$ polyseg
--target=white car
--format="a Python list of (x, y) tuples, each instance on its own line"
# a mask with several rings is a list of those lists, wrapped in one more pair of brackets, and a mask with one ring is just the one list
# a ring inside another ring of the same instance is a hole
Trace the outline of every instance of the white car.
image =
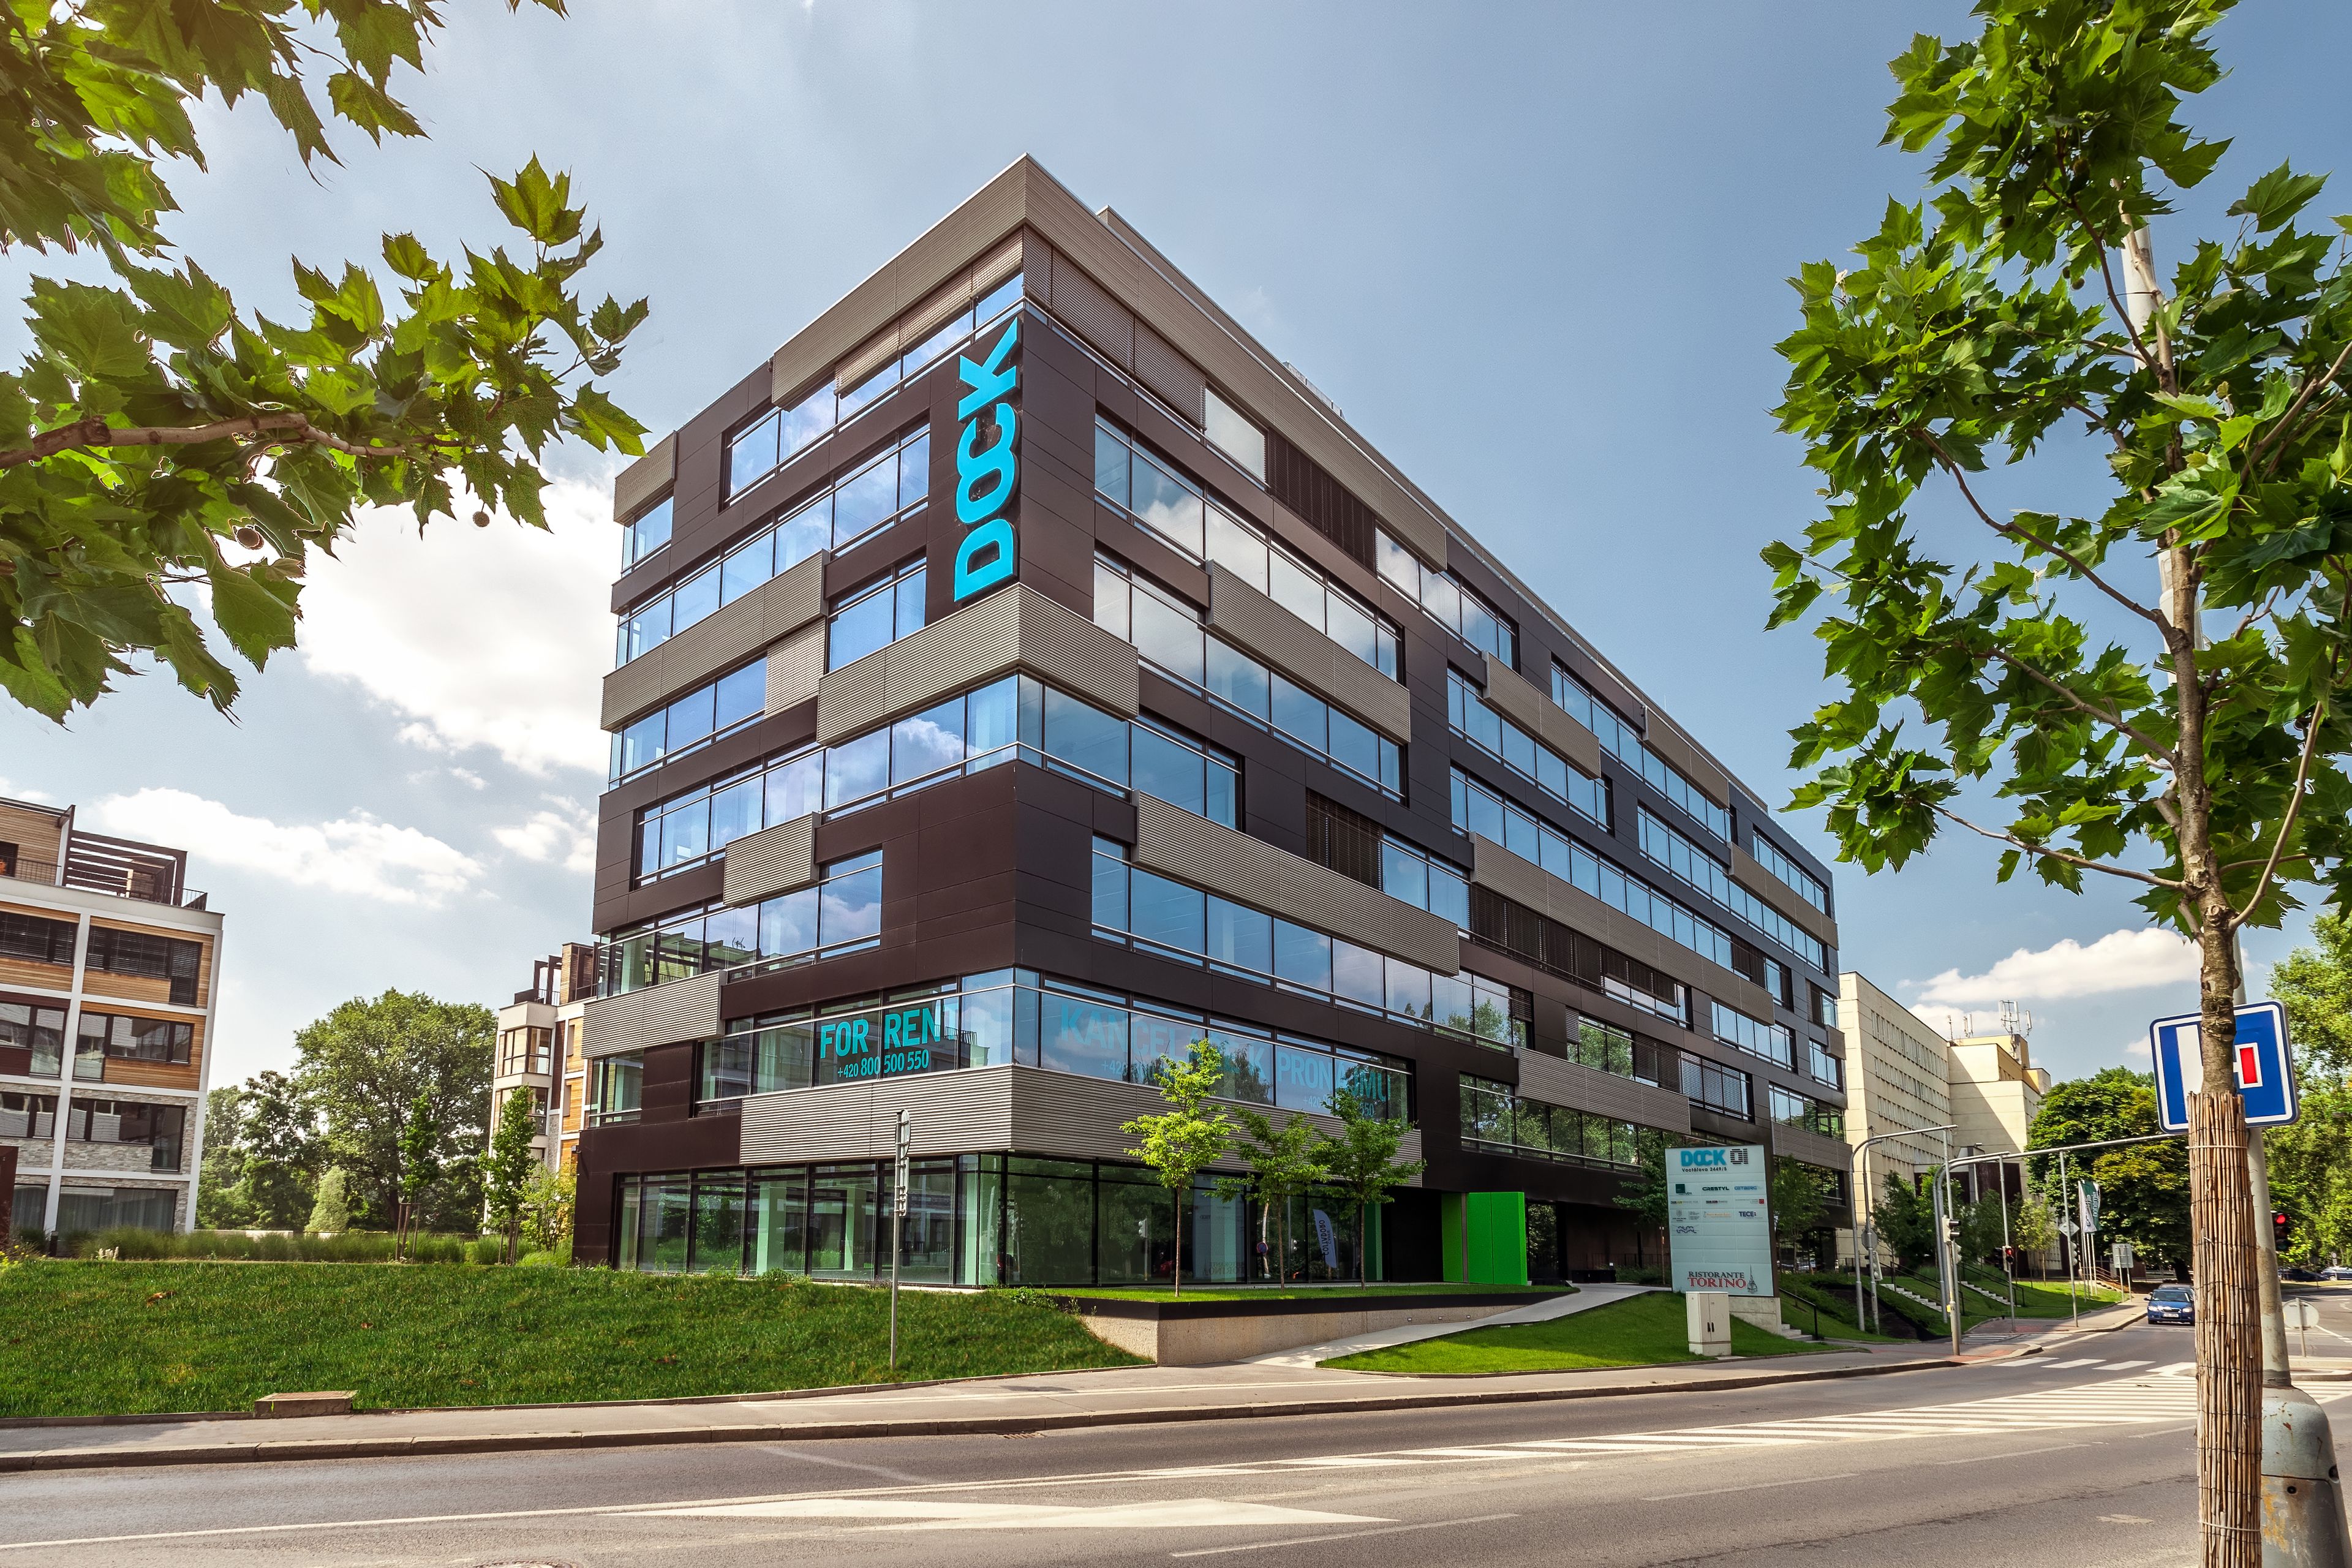
[(2319, 1278), (2324, 1280), (2340, 1281), (2352, 1280), (2352, 1267), (2334, 1266), (2319, 1270)]

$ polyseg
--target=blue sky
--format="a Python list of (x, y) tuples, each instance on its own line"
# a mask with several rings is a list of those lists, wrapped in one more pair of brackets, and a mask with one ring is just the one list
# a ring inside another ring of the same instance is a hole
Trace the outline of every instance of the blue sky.
[[(654, 308), (611, 390), (656, 431), (674, 427), (1015, 156), (1032, 153), (1091, 205), (1115, 205), (1769, 801), (1786, 798), (1786, 730), (1820, 700), (1817, 644), (1797, 633), (1767, 634), (1762, 543), (1803, 526), (1815, 488), (1771, 420), (1794, 304), (1783, 279), (1872, 229), (1889, 195), (1916, 195), (1923, 163), (1878, 145), (1891, 58), (1916, 29), (1965, 31), (1962, 5), (1205, 5), (577, 3), (568, 21), (467, 0), (424, 74), (400, 86), (433, 140), (379, 150), (343, 137), (344, 166), (304, 173), (278, 130), (252, 109), (203, 113), (212, 169), (180, 173), (174, 238), (254, 307), (290, 310), (288, 261), (372, 257), (380, 231), (411, 229), (441, 252), (504, 238), (478, 170), (509, 171), (533, 153), (571, 172), (608, 241), (587, 282)], [(64, 729), (0, 712), (0, 792), (81, 804), (87, 823), (189, 847), (196, 881), (229, 916), (219, 1083), (289, 1059), (292, 1030), (345, 997), (396, 986), (498, 1004), (528, 980), (531, 956), (587, 931), (584, 832), (602, 778), (594, 690), (610, 660), (608, 462), (562, 452), (552, 534), (383, 520), (313, 577), (302, 647), (251, 680), (234, 725), (157, 679), (140, 679)], [(2078, 897), (1992, 881), (1990, 851), (1954, 840), (1895, 877), (1839, 870), (1843, 958), (1940, 1025), (2013, 997), (2035, 1014), (2035, 1058), (2067, 1077), (2125, 1060), (2149, 1017), (2194, 1003), (2189, 970), (2149, 936), (2119, 884)], [(2238, 138), (2214, 179), (2158, 236), (2176, 257), (2249, 179), (2285, 156), (2321, 173), (2343, 167), (2352, 135), (2332, 66), (2352, 47), (2352, 10), (2275, 0), (2221, 28), (2230, 79), (2190, 108), (2200, 130)], [(1992, 487), (2008, 506), (2095, 505), (2095, 471), (2063, 454)], [(1939, 500), (1919, 514), (1957, 549), (1958, 519)], [(2258, 963), (2284, 952), (2295, 930), (2250, 941)], [(0, 264), (0, 290), (23, 293), (22, 257)]]

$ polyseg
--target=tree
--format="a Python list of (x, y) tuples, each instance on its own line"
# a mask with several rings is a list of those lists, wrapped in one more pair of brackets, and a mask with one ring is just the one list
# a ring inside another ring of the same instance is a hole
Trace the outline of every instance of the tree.
[(430, 1094), (421, 1089), (413, 1100), (396, 1142), (399, 1152), (397, 1246), (404, 1255), (419, 1200), (440, 1174), (440, 1130)]
[(1958, 1252), (1963, 1261), (1981, 1261), (1999, 1258), (2008, 1232), (2006, 1198), (1998, 1191), (1989, 1191), (1977, 1199), (1959, 1205), (1955, 1215), (1958, 1228)]
[[(1796, 280), (1803, 324), (1779, 346), (1790, 369), (1779, 418), (1824, 479), (1825, 506), (1801, 542), (1770, 544), (1776, 626), (1819, 617), (1832, 699), (1794, 731), (1799, 806), (1824, 806), (1844, 858), (1873, 870), (1900, 867), (1949, 826), (2000, 844), (2000, 868), (2079, 891), (2088, 872), (2129, 880), (2149, 917), (2192, 937), (2199, 952), (2204, 1090), (2193, 1108), (2201, 1538), (2207, 1564), (2252, 1564), (2258, 1538), (2260, 1428), (2255, 1237), (2233, 1061), (2238, 929), (2273, 925), (2314, 887), (2342, 904), (2352, 823), (2343, 652), (2352, 596), (2352, 279), (2331, 239), (2294, 222), (2324, 184), (2283, 163), (2245, 188), (2233, 236), (2186, 244), (2168, 279), (2158, 275), (2151, 226), (2212, 171), (2227, 143), (2197, 138), (2175, 111), (2221, 76), (2206, 37), (2231, 0), (1980, 0), (1981, 37), (1952, 44), (1923, 36), (1898, 59), (1886, 138), (1914, 153), (1938, 145), (1928, 201), (1892, 203), (1852, 268), (1809, 263)], [(1987, 468), (2047, 454), (2049, 462), (2001, 482), (2012, 496), (2052, 463), (2074, 485), (2092, 454), (2104, 460), (2112, 494), (2089, 516), (2051, 504), (2010, 510), (1987, 487)], [(1958, 525), (1925, 539), (1908, 511), (1929, 484)]]
[[(2138, 1252), (2191, 1268), (2189, 1153), (2180, 1141), (2165, 1140), (2073, 1156), (2069, 1162), (2069, 1181), (2096, 1180), (2100, 1193), (2099, 1237), (2129, 1240)], [(2028, 1148), (2151, 1135), (2160, 1131), (2152, 1078), (2121, 1068), (2108, 1068), (2090, 1077), (2057, 1084), (2047, 1093), (2029, 1131)], [(2035, 1180), (2053, 1192), (2058, 1181), (2057, 1160), (2044, 1156), (2031, 1162)], [(2071, 1215), (2076, 1205), (2072, 1191), (2055, 1194), (2062, 1211)]]
[(1665, 1152), (1676, 1142), (1665, 1133), (1644, 1129), (1637, 1136), (1638, 1173), (1622, 1183), (1613, 1203), (1633, 1214), (1645, 1229), (1664, 1234), (1669, 1222), (1671, 1187), (1665, 1173)]
[[(423, 994), (387, 990), (379, 998), (349, 1000), (297, 1033), (298, 1078), (323, 1117), (327, 1147), (334, 1161), (349, 1169), (363, 1212), (389, 1225), (399, 1201), (403, 1129), (422, 1095), (442, 1133), (434, 1155), (451, 1178), (460, 1177), (459, 1161), (481, 1147), (487, 1130), (495, 1032), (495, 1016), (480, 1005), (443, 1003)], [(419, 1201), (423, 1224), (458, 1226), (475, 1224), (478, 1205), (457, 1205), (471, 1195), (462, 1179), (446, 1179), (426, 1188)]]
[(2010, 1215), (2011, 1243), (2022, 1259), (2032, 1258), (2039, 1277), (2043, 1271), (2047, 1257), (2059, 1238), (2055, 1218), (2046, 1203), (2030, 1186), (2011, 1206)]
[(2323, 912), (2314, 922), (2315, 947), (2296, 949), (2272, 972), (2271, 992), (2285, 1007), (2299, 1081), (2301, 1110), (2295, 1123), (2264, 1130), (2273, 1208), (2289, 1218), (2281, 1257), (2291, 1261), (2336, 1261), (2352, 1250), (2352, 1087), (2346, 1081), (2352, 1071), (2352, 925), (2342, 914)]
[(1232, 1124), (1222, 1108), (1207, 1105), (1225, 1072), (1223, 1052), (1204, 1038), (1192, 1042), (1183, 1063), (1163, 1058), (1155, 1065), (1153, 1076), (1169, 1110), (1125, 1121), (1120, 1130), (1139, 1142), (1126, 1152), (1150, 1167), (1171, 1195), (1175, 1225), (1171, 1275), (1175, 1294), (1181, 1295), (1183, 1209), (1199, 1173), (1227, 1153), (1233, 1141)]
[(1244, 1178), (1219, 1183), (1220, 1198), (1255, 1197), (1261, 1206), (1261, 1243), (1265, 1216), (1277, 1215), (1277, 1249), (1272, 1276), (1278, 1281), (1287, 1281), (1290, 1254), (1288, 1226), (1290, 1200), (1312, 1189), (1325, 1176), (1313, 1153), (1319, 1130), (1304, 1114), (1294, 1111), (1279, 1130), (1263, 1112), (1238, 1106), (1231, 1112), (1240, 1131), (1232, 1146), (1249, 1173)]
[(1426, 1167), (1426, 1160), (1402, 1162), (1396, 1158), (1403, 1136), (1411, 1131), (1411, 1123), (1368, 1115), (1355, 1096), (1343, 1089), (1331, 1094), (1328, 1106), (1341, 1126), (1338, 1134), (1322, 1133), (1314, 1146), (1313, 1158), (1329, 1186), (1347, 1203), (1356, 1217), (1359, 1287), (1368, 1285), (1367, 1232), (1369, 1214), (1373, 1207), (1392, 1201), (1393, 1189), (1415, 1179)]
[(487, 1156), (482, 1160), (482, 1180), (486, 1214), (505, 1237), (505, 1262), (514, 1263), (528, 1186), (534, 1170), (542, 1168), (530, 1145), (540, 1130), (533, 1094), (528, 1087), (509, 1090), (503, 1100)]
[[(603, 242), (571, 200), (569, 179), (531, 160), (510, 180), (490, 179), (495, 204), (524, 244), (441, 262), (408, 233), (383, 236), (381, 257), (396, 300), (367, 268), (292, 268), (308, 315), (285, 325), (245, 310), (191, 257), (172, 263), (163, 218), (178, 206), (162, 172), (170, 162), (205, 166), (193, 109), (210, 93), (229, 108), (252, 96), (285, 128), (306, 168), (340, 161), (326, 137), (331, 120), (369, 136), (422, 137), (423, 128), (387, 90), (395, 63), (417, 69), (441, 20), (432, 5), (395, 0), (175, 0), (174, 5), (13, 5), (0, 21), (0, 258), (24, 251), (94, 251), (114, 283), (32, 278), (27, 316), (31, 346), (16, 373), (0, 373), (0, 691), (54, 720), (95, 699), (146, 653), (226, 713), (239, 689), (189, 606), (202, 607), (232, 649), (257, 666), (292, 642), (310, 552), (331, 552), (367, 506), (406, 506), (419, 523), (468, 507), (484, 526), (493, 507), (541, 528), (546, 444), (563, 436), (635, 455), (643, 430), (586, 377), (611, 374), (646, 304), (586, 306), (572, 285)], [(321, 103), (305, 70), (327, 72)]]
[(1771, 1168), (1769, 1195), (1775, 1241), (1782, 1247), (1795, 1248), (1826, 1226), (1832, 1209), (1825, 1187), (1826, 1173), (1793, 1159), (1773, 1157)]
[(319, 1182), (317, 1199), (304, 1228), (309, 1233), (321, 1235), (339, 1235), (352, 1228), (352, 1214), (348, 1200), (348, 1175), (341, 1166), (329, 1168)]
[(242, 1131), (244, 1090), (236, 1086), (222, 1086), (206, 1092), (204, 1115), (204, 1151), (199, 1172), (194, 1223), (198, 1228), (242, 1228), (252, 1225), (250, 1207), (240, 1189), (244, 1175), (245, 1157)]
[(576, 1194), (576, 1165), (568, 1158), (560, 1170), (550, 1170), (542, 1164), (536, 1165), (526, 1181), (522, 1194), (520, 1221), (522, 1239), (534, 1250), (553, 1250), (562, 1247), (571, 1237)]
[(1871, 1213), (1879, 1245), (1895, 1256), (1899, 1272), (1912, 1272), (1933, 1264), (1935, 1253), (1934, 1218), (1931, 1203), (1916, 1182), (1892, 1171), (1885, 1178), (1882, 1197)]
[(315, 1205), (319, 1174), (323, 1160), (316, 1110), (301, 1083), (275, 1069), (257, 1073), (238, 1089), (235, 1184), (226, 1199), (236, 1217), (227, 1221), (263, 1229), (300, 1230)]

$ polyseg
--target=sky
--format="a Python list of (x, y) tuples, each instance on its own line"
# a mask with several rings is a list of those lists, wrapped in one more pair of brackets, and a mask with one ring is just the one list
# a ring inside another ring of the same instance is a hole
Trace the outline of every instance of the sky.
[[(676, 427), (1018, 155), (1033, 154), (1092, 207), (1115, 206), (1771, 805), (1789, 797), (1788, 731), (1822, 699), (1818, 644), (1798, 631), (1765, 632), (1769, 579), (1756, 552), (1811, 520), (1816, 486), (1769, 415), (1784, 375), (1772, 345), (1797, 324), (1788, 276), (1873, 231), (1889, 196), (1916, 200), (1926, 161), (1879, 145), (1892, 58), (1916, 30), (1968, 32), (1962, 5), (1139, 5), (574, 0), (568, 19), (457, 0), (423, 71), (394, 82), (431, 138), (379, 148), (343, 133), (341, 166), (307, 171), (257, 107), (200, 110), (209, 169), (176, 171), (172, 238), (251, 308), (291, 313), (290, 257), (319, 266), (375, 256), (381, 232), (412, 231), (443, 256), (506, 240), (482, 177), (533, 156), (570, 173), (606, 241), (583, 285), (653, 306), (608, 390), (656, 434)], [(84, 826), (189, 848), (192, 880), (227, 915), (217, 1084), (292, 1060), (294, 1031), (342, 1000), (395, 987), (498, 1005), (530, 981), (531, 959), (588, 934), (590, 839), (604, 752), (594, 704), (611, 659), (612, 458), (558, 450), (550, 531), (380, 516), (310, 578), (300, 646), (250, 679), (232, 723), (160, 678), (137, 679), (64, 726), (0, 710), (0, 794), (79, 805)], [(2033, 1058), (2063, 1078), (2145, 1061), (2147, 1021), (2195, 1006), (2194, 968), (2180, 942), (2149, 929), (2119, 881), (2076, 895), (1993, 880), (1993, 849), (1949, 838), (1895, 875), (1835, 867), (1843, 959), (1942, 1028), (1990, 1030), (2003, 1001), (2032, 1014)], [(2352, 47), (2352, 7), (2274, 0), (2227, 20), (2217, 38), (2231, 77), (2189, 107), (2201, 132), (2236, 138), (2216, 174), (2156, 229), (2160, 256), (2219, 231), (2230, 195), (2285, 157), (2322, 174), (2352, 163), (2336, 65)], [(2099, 506), (2096, 469), (2064, 450), (1990, 481), (1996, 507)], [(2308, 931), (2297, 922), (2248, 938), (2252, 984)], [(1, 294), (73, 263), (0, 256)], [(1917, 509), (1923, 529), (1959, 548), (1958, 515), (1942, 496)], [(0, 358), (22, 353), (22, 326), (3, 315)], [(1829, 858), (1817, 820), (1791, 826)]]

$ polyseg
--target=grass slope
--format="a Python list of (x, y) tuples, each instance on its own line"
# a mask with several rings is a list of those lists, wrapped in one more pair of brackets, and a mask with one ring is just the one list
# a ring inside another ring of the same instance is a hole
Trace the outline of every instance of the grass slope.
[(427, 1266), (35, 1261), (0, 1269), (0, 1417), (242, 1409), (269, 1393), (352, 1388), (364, 1408), (667, 1397), (1141, 1363), (1106, 1344), (1034, 1292), (902, 1292), (899, 1367), (887, 1369), (887, 1291), (793, 1280), (649, 1276), (585, 1268), (483, 1269)]
[(1253, 1301), (1300, 1300), (1326, 1300), (1343, 1310), (1351, 1297), (1454, 1294), (1526, 1295), (1530, 1300), (1573, 1292), (1573, 1287), (1564, 1285), (1530, 1287), (1458, 1282), (1388, 1284), (1376, 1281), (1362, 1289), (1353, 1284), (1277, 1287), (1188, 1287), (1178, 1297), (1166, 1287), (1090, 1287), (1052, 1288), (1050, 1294), (1065, 1297), (1160, 1301)]
[[(1571, 1370), (1696, 1362), (1708, 1359), (1688, 1352), (1686, 1307), (1682, 1296), (1668, 1292), (1650, 1292), (1541, 1322), (1486, 1327), (1322, 1363), (1336, 1369), (1433, 1375)], [(1822, 1348), (1788, 1340), (1737, 1320), (1731, 1325), (1734, 1354), (1751, 1356), (1799, 1353)]]

